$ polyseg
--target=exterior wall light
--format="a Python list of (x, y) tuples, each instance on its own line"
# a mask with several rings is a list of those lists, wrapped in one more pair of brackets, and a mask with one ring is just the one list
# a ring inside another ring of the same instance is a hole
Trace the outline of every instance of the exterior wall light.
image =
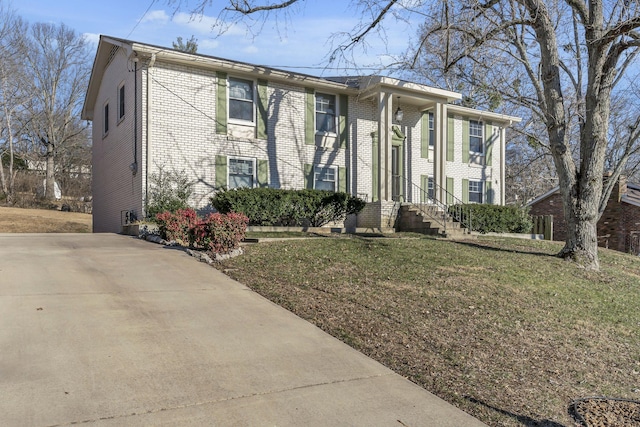
[(396, 112), (394, 113), (395, 121), (399, 123), (400, 122), (403, 120), (403, 111), (400, 107), (399, 102), (400, 97), (398, 97), (398, 106)]

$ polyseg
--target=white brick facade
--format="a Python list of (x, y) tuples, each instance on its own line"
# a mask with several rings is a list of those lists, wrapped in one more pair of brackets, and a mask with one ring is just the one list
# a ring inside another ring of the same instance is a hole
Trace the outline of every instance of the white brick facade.
[[(94, 214), (94, 231), (120, 231), (120, 211), (131, 209), (142, 215), (149, 185), (148, 178), (161, 168), (181, 173), (196, 184), (191, 204), (200, 209), (210, 209), (209, 200), (220, 184), (221, 174), (215, 159), (242, 158), (268, 166), (268, 186), (276, 188), (305, 189), (310, 165), (330, 166), (348, 175), (346, 190), (369, 201), (377, 200), (380, 189), (373, 184), (385, 185), (385, 156), (390, 155), (391, 136), (377, 138), (382, 117), (389, 117), (390, 105), (382, 105), (383, 93), (393, 93), (395, 80), (385, 79), (367, 83), (357, 88), (339, 82), (274, 70), (265, 70), (215, 58), (180, 53), (116, 39), (101, 39), (83, 114), (85, 118), (93, 120)], [(456, 111), (454, 125), (454, 161), (438, 165), (432, 149), (428, 159), (422, 157), (422, 112), (443, 104), (457, 94), (412, 84), (402, 84), (404, 120), (393, 125), (405, 136), (404, 141), (394, 139), (402, 154), (402, 175), (419, 187), (423, 176), (435, 176), (437, 169), (442, 171), (441, 176), (454, 179), (454, 196), (462, 200), (462, 179), (491, 180), (495, 203), (502, 199), (503, 150), (498, 143), (494, 148), (492, 166), (471, 165), (462, 161), (462, 115)], [(228, 103), (226, 89), (229, 77), (251, 81), (254, 88), (261, 86), (266, 107), (266, 138), (258, 136), (259, 95), (255, 95), (255, 124), (247, 126), (221, 116)], [(309, 119), (314, 117), (313, 89), (336, 97), (337, 116), (347, 115), (345, 131), (348, 135), (348, 144), (337, 136), (309, 141)], [(358, 220), (358, 226), (387, 226), (397, 206), (389, 199), (384, 198), (375, 206), (371, 206)], [(118, 87), (124, 82), (126, 90), (125, 119), (117, 122)], [(103, 138), (102, 113), (106, 102), (110, 105), (110, 132)], [(504, 123), (513, 118), (504, 119), (492, 128), (500, 134), (500, 143), (504, 144)], [(138, 117), (134, 120), (134, 84), (138, 90)], [(482, 118), (486, 113), (464, 110), (465, 116)], [(108, 61), (113, 46), (121, 46), (114, 58)], [(130, 166), (137, 159), (138, 173), (132, 173)], [(227, 125), (223, 133), (218, 126), (221, 120)], [(446, 116), (437, 126), (446, 126)], [(374, 137), (379, 148), (374, 152)], [(494, 121), (499, 121), (498, 115), (491, 115)], [(134, 139), (134, 127), (139, 130)]]

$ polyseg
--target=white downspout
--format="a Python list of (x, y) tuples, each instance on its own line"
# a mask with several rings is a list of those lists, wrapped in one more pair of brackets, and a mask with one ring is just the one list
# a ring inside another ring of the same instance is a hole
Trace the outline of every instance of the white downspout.
[(149, 181), (152, 153), (152, 122), (151, 118), (152, 104), (152, 79), (151, 72), (156, 60), (156, 55), (155, 53), (151, 55), (147, 68), (146, 79), (146, 107), (144, 110), (146, 114), (145, 126), (146, 134), (146, 143), (145, 182), (145, 217), (147, 213), (146, 208), (148, 203), (149, 189)]

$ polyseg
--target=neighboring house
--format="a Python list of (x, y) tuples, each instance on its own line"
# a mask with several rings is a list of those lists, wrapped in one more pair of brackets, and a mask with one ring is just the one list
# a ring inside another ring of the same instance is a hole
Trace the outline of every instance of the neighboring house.
[(119, 232), (124, 218), (143, 217), (151, 176), (160, 169), (182, 172), (196, 182), (192, 204), (201, 209), (210, 209), (209, 199), (220, 188), (268, 186), (275, 188), (311, 188), (350, 192), (368, 201), (366, 209), (348, 222), (350, 226), (377, 228), (392, 226), (399, 203), (428, 199), (445, 204), (461, 201), (504, 204), (506, 127), (521, 119), (449, 104), (462, 98), (458, 93), (382, 76), (322, 78), (109, 37), (101, 36), (81, 117), (93, 121), (93, 223), (95, 232)]
[[(597, 224), (598, 246), (636, 254), (640, 254), (640, 185), (627, 182), (626, 178), (621, 176), (613, 189), (604, 212)], [(531, 215), (553, 215), (553, 235), (552, 240), (562, 241), (566, 239), (567, 230), (559, 186), (528, 203)]]

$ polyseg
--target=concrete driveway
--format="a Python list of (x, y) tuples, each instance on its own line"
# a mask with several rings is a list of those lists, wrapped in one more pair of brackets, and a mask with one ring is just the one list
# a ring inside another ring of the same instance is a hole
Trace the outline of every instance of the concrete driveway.
[(0, 243), (0, 426), (62, 426), (80, 423), (110, 426), (184, 425), (205, 426), (480, 426), (485, 425), (267, 300), (215, 270), (178, 250), (119, 235), (31, 235), (1, 234)]

